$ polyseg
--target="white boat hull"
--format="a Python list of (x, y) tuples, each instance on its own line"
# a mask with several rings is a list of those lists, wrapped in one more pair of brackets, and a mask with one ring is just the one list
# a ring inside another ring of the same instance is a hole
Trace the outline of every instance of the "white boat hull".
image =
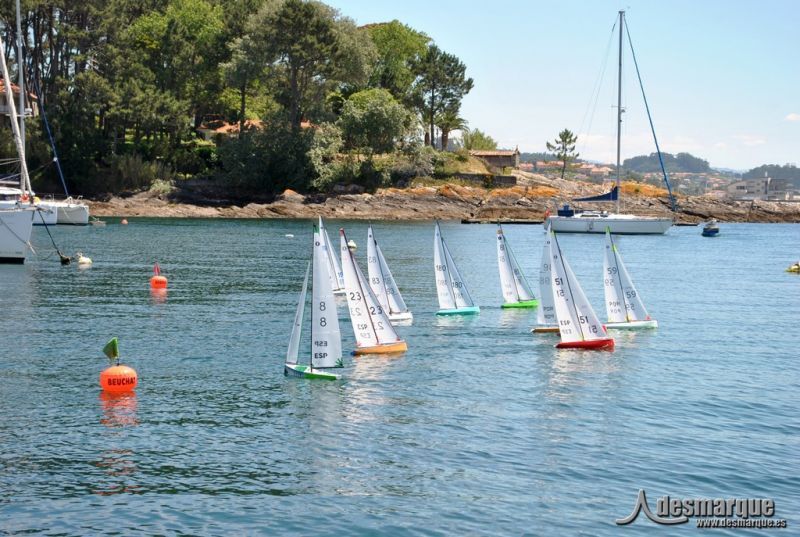
[(657, 328), (658, 324), (656, 320), (645, 320), (643, 321), (617, 322), (609, 322), (605, 324), (607, 329), (646, 329)]
[(0, 208), (0, 263), (20, 264), (24, 263), (32, 231), (33, 219), (36, 214), (36, 210), (32, 208)]
[(37, 213), (34, 217), (33, 221), (33, 225), (57, 225), (57, 209), (45, 205), (45, 201), (41, 203), (37, 204)]
[(52, 203), (57, 210), (57, 223), (60, 225), (87, 225), (89, 222), (89, 207), (85, 204), (66, 201), (61, 201)]
[(407, 312), (395, 313), (389, 313), (389, 319), (392, 325), (403, 325), (407, 326), (413, 324), (413, 316), (412, 312), (408, 311)]
[(578, 213), (574, 216), (549, 216), (544, 223), (545, 230), (549, 226), (554, 231), (561, 233), (594, 233), (603, 234), (609, 227), (612, 234), (665, 234), (673, 224), (672, 218), (649, 217), (623, 214), (595, 214), (589, 215)]

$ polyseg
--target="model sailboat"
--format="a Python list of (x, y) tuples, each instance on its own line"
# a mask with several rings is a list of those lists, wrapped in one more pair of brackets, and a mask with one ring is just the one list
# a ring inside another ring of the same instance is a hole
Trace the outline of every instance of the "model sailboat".
[(408, 309), (401, 295), (391, 272), (373, 233), (372, 226), (368, 227), (368, 244), (367, 248), (369, 284), (383, 310), (388, 313), (388, 318), (393, 325), (399, 323), (410, 324), (413, 320), (413, 315)]
[[(288, 376), (316, 379), (337, 380), (339, 375), (323, 370), (325, 368), (342, 367), (341, 337), (335, 300), (330, 285), (330, 280), (326, 263), (326, 255), (322, 247), (321, 235), (315, 225), (314, 234), (314, 245), (312, 262), (306, 272), (302, 289), (299, 299), (285, 364), (284, 373)], [(300, 338), (307, 292), (309, 269), (312, 268), (312, 290), (310, 339), (311, 345), (308, 365), (298, 363)]]
[(537, 312), (537, 326), (530, 330), (534, 333), (559, 333), (558, 322), (556, 316), (554, 298), (552, 286), (552, 264), (551, 241), (551, 235), (548, 229), (546, 236), (543, 250), (539, 276), (540, 306)]
[(339, 263), (338, 257), (336, 253), (337, 249), (332, 244), (326, 228), (324, 227), (322, 218), (319, 216), (319, 229), (322, 246), (323, 251), (326, 257), (326, 264), (330, 274), (331, 286), (334, 294), (345, 294), (345, 289), (343, 273)]
[(386, 312), (367, 283), (348, 246), (348, 242), (344, 230), (340, 228), (340, 248), (345, 285), (350, 315), (356, 341), (355, 355), (394, 353), (407, 351), (407, 344), (397, 334), (393, 328)]
[(535, 307), (540, 303), (535, 298), (525, 277), (506, 239), (501, 226), (498, 223), (497, 236), (497, 253), (501, 287), (505, 302), (501, 308), (530, 308)]
[(435, 224), (434, 253), (434, 259), (437, 293), (440, 309), (436, 315), (469, 314), (476, 314), (480, 312), (480, 308), (475, 305), (465, 283), (462, 278), (441, 235), (440, 227), (438, 221)]
[(555, 232), (551, 232), (552, 238), (551, 250), (552, 254), (552, 288), (561, 341), (555, 347), (560, 348), (597, 349), (612, 349), (614, 345), (614, 339), (608, 336), (606, 329), (600, 322), (585, 295), (571, 268), (562, 254)]
[(609, 230), (607, 228), (604, 264), (604, 288), (607, 314), (608, 318), (607, 328), (625, 329), (656, 328), (658, 325), (656, 320), (651, 319), (637, 291), (617, 249)]

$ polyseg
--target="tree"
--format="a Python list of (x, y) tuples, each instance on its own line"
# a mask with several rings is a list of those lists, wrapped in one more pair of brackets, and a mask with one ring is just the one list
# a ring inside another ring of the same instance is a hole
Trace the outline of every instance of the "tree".
[(345, 103), (340, 117), (337, 124), (341, 129), (347, 147), (353, 149), (367, 149), (370, 156), (374, 153), (388, 152), (394, 149), (396, 142), (404, 136), (409, 130), (413, 119), (411, 115), (386, 89), (370, 89), (353, 94)]
[(370, 76), (369, 83), (370, 87), (379, 87), (387, 90), (401, 103), (410, 103), (411, 88), (416, 76), (411, 68), (423, 55), (430, 40), (428, 36), (396, 20), (386, 23), (369, 25), (367, 29), (376, 47), (378, 56)]
[(563, 129), (552, 144), (549, 142), (546, 143), (547, 150), (554, 153), (558, 160), (562, 161), (561, 178), (563, 180), (568, 162), (575, 160), (579, 155), (575, 150), (577, 140), (577, 136), (567, 129)]
[(435, 123), (439, 129), (441, 134), (441, 150), (445, 152), (448, 148), (449, 142), (449, 134), (455, 130), (463, 130), (467, 128), (467, 121), (458, 115), (458, 109), (448, 109), (436, 116)]
[(473, 80), (465, 75), (466, 67), (456, 56), (443, 52), (435, 45), (429, 45), (428, 49), (419, 60), (414, 62), (413, 70), (418, 76), (413, 88), (414, 94), (414, 102), (429, 129), (428, 133), (430, 144), (434, 146), (435, 134), (435, 121), (436, 115), (448, 109), (457, 109), (462, 99), (473, 87)]
[(464, 128), (462, 132), (461, 144), (465, 150), (493, 150), (497, 149), (497, 143), (492, 137), (477, 129), (472, 130)]
[(319, 4), (297, 0), (286, 0), (278, 10), (266, 20), (266, 26), (260, 36), (266, 48), (268, 62), (272, 65), (271, 73), (276, 80), (278, 91), (276, 98), (286, 108), (289, 120), (293, 130), (298, 131), (307, 109), (312, 105), (314, 100), (320, 100), (320, 87), (331, 75), (334, 71), (333, 59), (337, 51), (337, 40), (333, 21), (329, 12)]

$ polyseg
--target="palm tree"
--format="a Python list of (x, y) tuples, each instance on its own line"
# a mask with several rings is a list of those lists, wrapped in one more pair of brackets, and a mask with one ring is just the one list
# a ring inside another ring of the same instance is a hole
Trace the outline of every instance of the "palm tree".
[(441, 130), (441, 150), (446, 152), (449, 141), (449, 134), (453, 131), (466, 129), (468, 124), (466, 120), (458, 115), (458, 109), (452, 110), (448, 109), (437, 115), (435, 119), (435, 125)]

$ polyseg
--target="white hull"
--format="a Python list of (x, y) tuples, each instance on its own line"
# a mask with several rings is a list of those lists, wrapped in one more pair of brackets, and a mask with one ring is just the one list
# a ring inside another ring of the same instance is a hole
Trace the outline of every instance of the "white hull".
[(656, 320), (645, 320), (643, 321), (617, 322), (607, 322), (605, 325), (607, 329), (642, 329), (657, 328), (658, 324)]
[(57, 223), (61, 225), (87, 225), (89, 222), (89, 209), (87, 205), (82, 203), (77, 203), (68, 201), (62, 201), (42, 202), (42, 205), (47, 204), (57, 211)]
[(408, 311), (409, 312), (393, 313), (389, 313), (388, 317), (392, 325), (403, 325), (407, 326), (413, 324), (413, 316), (412, 312)]
[(37, 210), (33, 220), (33, 225), (57, 225), (57, 210), (46, 205), (42, 202), (37, 204), (38, 210)]
[(35, 209), (26, 207), (21, 209), (12, 209), (0, 208), (0, 263), (7, 263), (20, 264), (24, 263), (32, 231), (33, 218), (37, 214)]
[(665, 234), (673, 224), (672, 218), (649, 217), (623, 214), (586, 214), (576, 213), (576, 216), (549, 216), (544, 223), (545, 230), (549, 226), (554, 231), (562, 233), (596, 233), (601, 234), (606, 232), (606, 228), (610, 228), (611, 234)]

